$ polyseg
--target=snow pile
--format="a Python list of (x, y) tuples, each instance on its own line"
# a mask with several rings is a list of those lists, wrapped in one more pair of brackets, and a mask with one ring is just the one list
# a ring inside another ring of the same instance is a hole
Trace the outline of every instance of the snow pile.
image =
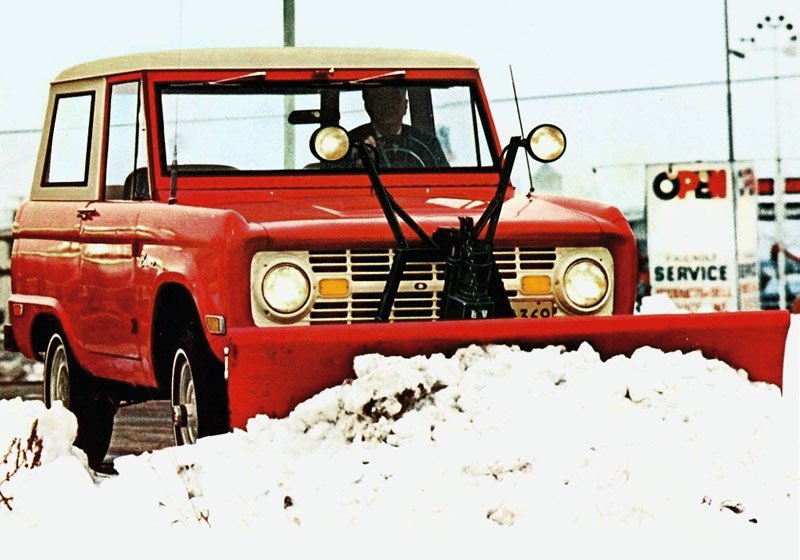
[[(44, 442), (62, 448), (57, 454), (72, 462), (69, 469), (52, 460), (14, 477), (14, 512), (0, 507), (0, 526), (11, 523), (31, 527), (110, 527), (119, 520), (108, 512), (125, 511), (128, 526), (156, 528), (172, 526), (259, 527), (285, 535), (316, 535), (338, 530), (381, 535), (432, 531), (522, 539), (532, 552), (545, 535), (576, 536), (575, 530), (602, 528), (657, 531), (661, 539), (695, 538), (736, 551), (733, 542), (775, 546), (793, 542), (798, 522), (798, 442), (793, 430), (797, 412), (774, 386), (751, 382), (722, 362), (704, 359), (700, 353), (666, 353), (649, 348), (605, 361), (586, 343), (573, 353), (555, 346), (528, 352), (502, 345), (464, 348), (450, 358), (439, 355), (409, 359), (368, 355), (355, 359), (356, 380), (327, 390), (298, 406), (287, 419), (253, 418), (246, 430), (203, 440), (195, 445), (116, 459), (117, 477), (93, 479), (78, 453), (64, 454), (63, 447), (74, 433), (64, 429), (61, 442)], [(48, 418), (34, 402), (26, 412), (13, 411), (20, 419)], [(76, 488), (85, 494), (76, 502)]]
[(646, 315), (655, 314), (686, 314), (690, 311), (678, 307), (667, 294), (656, 294), (642, 298), (641, 304), (636, 314)]
[[(0, 409), (0, 486), (0, 511), (14, 512), (20, 509), (35, 515), (39, 509), (49, 509), (50, 505), (47, 500), (47, 492), (51, 491), (80, 500), (82, 492), (87, 490), (85, 483), (82, 487), (61, 487), (61, 481), (65, 476), (70, 479), (87, 479), (87, 461), (84, 452), (72, 446), (77, 432), (77, 421), (74, 415), (63, 407), (59, 400), (49, 411), (41, 401), (27, 401), (17, 398), (12, 400), (3, 400)], [(17, 500), (17, 493), (26, 494), (27, 484), (34, 484), (39, 488), (32, 499)]]
[(670, 297), (666, 294), (655, 294), (643, 298), (639, 307), (634, 313), (638, 315), (667, 314), (709, 313), (717, 312), (711, 304), (704, 303), (695, 311), (690, 311), (684, 308), (678, 307)]
[[(64, 408), (58, 400), (51, 409), (47, 409), (42, 401), (24, 401), (19, 398), (3, 400), (0, 409), (0, 448), (5, 450), (15, 441), (21, 442), (24, 448), (29, 441), (41, 440), (41, 463), (46, 464), (56, 460), (63, 456), (72, 456), (75, 450), (80, 457), (81, 452), (72, 447), (71, 443), (75, 438), (77, 431), (77, 420), (71, 412)], [(13, 463), (13, 459), (3, 462), (0, 478), (4, 478), (5, 472), (10, 468), (8, 462)]]

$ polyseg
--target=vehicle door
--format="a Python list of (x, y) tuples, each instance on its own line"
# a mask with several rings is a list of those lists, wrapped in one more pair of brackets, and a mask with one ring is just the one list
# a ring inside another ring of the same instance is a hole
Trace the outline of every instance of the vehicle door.
[(90, 164), (96, 137), (94, 119), (98, 102), (96, 84), (86, 81), (73, 84), (55, 84), (51, 91), (43, 135), (30, 200), (21, 207), (15, 219), (18, 224), (15, 234), (13, 275), (16, 293), (41, 295), (52, 298), (60, 304), (65, 329), (69, 330), (79, 311), (80, 227), (80, 216), (92, 194), (93, 177)]
[(88, 204), (83, 213), (81, 227), (81, 302), (80, 321), (85, 347), (90, 352), (138, 359), (140, 337), (136, 286), (134, 282), (136, 261), (140, 247), (137, 237), (137, 228), (140, 200), (149, 198), (149, 187), (140, 80), (129, 80), (110, 84), (106, 92), (109, 97), (106, 120), (104, 172), (101, 177), (101, 199)]

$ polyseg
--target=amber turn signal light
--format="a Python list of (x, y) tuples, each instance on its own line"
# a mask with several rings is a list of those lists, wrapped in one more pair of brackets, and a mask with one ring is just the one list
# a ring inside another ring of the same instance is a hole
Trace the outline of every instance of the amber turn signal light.
[(349, 282), (347, 279), (329, 278), (319, 280), (319, 295), (323, 297), (346, 297), (350, 294), (349, 287)]
[(225, 320), (223, 316), (213, 315), (205, 315), (205, 323), (208, 331), (212, 334), (219, 334), (217, 335), (225, 334)]
[(551, 280), (549, 276), (541, 275), (522, 276), (520, 291), (526, 295), (543, 295), (551, 293)]

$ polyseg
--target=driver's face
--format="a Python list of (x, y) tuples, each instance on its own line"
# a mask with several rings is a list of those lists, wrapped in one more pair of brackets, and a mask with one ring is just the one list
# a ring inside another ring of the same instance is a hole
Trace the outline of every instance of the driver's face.
[(391, 132), (398, 132), (407, 109), (408, 104), (404, 90), (399, 88), (372, 88), (364, 91), (364, 98), (365, 108), (373, 124), (382, 128), (391, 129), (398, 129)]

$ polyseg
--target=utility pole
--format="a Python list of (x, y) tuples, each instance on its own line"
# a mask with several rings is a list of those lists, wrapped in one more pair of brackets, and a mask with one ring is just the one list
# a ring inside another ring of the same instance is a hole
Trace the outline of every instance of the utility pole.
[[(289, 124), (288, 117), (295, 110), (294, 97), (291, 95), (285, 95), (284, 100), (284, 169), (291, 170), (295, 168), (295, 137), (293, 125)], [(295, 47), (295, 11), (294, 0), (283, 0), (283, 47)]]
[(283, 0), (283, 10), (284, 32), (283, 36), (284, 38), (284, 47), (291, 47), (295, 46), (295, 13), (294, 0)]
[(737, 209), (738, 187), (735, 166), (733, 131), (730, 60), (731, 55), (743, 57), (742, 53), (730, 50), (729, 39), (728, 14), (728, 1), (724, 0), (724, 16), (725, 46), (727, 106), (728, 148), (728, 171), (731, 181), (731, 193), (733, 204), (734, 244), (734, 258), (736, 273), (735, 291), (736, 295), (736, 309), (741, 311), (741, 296), (739, 272), (738, 213)]

